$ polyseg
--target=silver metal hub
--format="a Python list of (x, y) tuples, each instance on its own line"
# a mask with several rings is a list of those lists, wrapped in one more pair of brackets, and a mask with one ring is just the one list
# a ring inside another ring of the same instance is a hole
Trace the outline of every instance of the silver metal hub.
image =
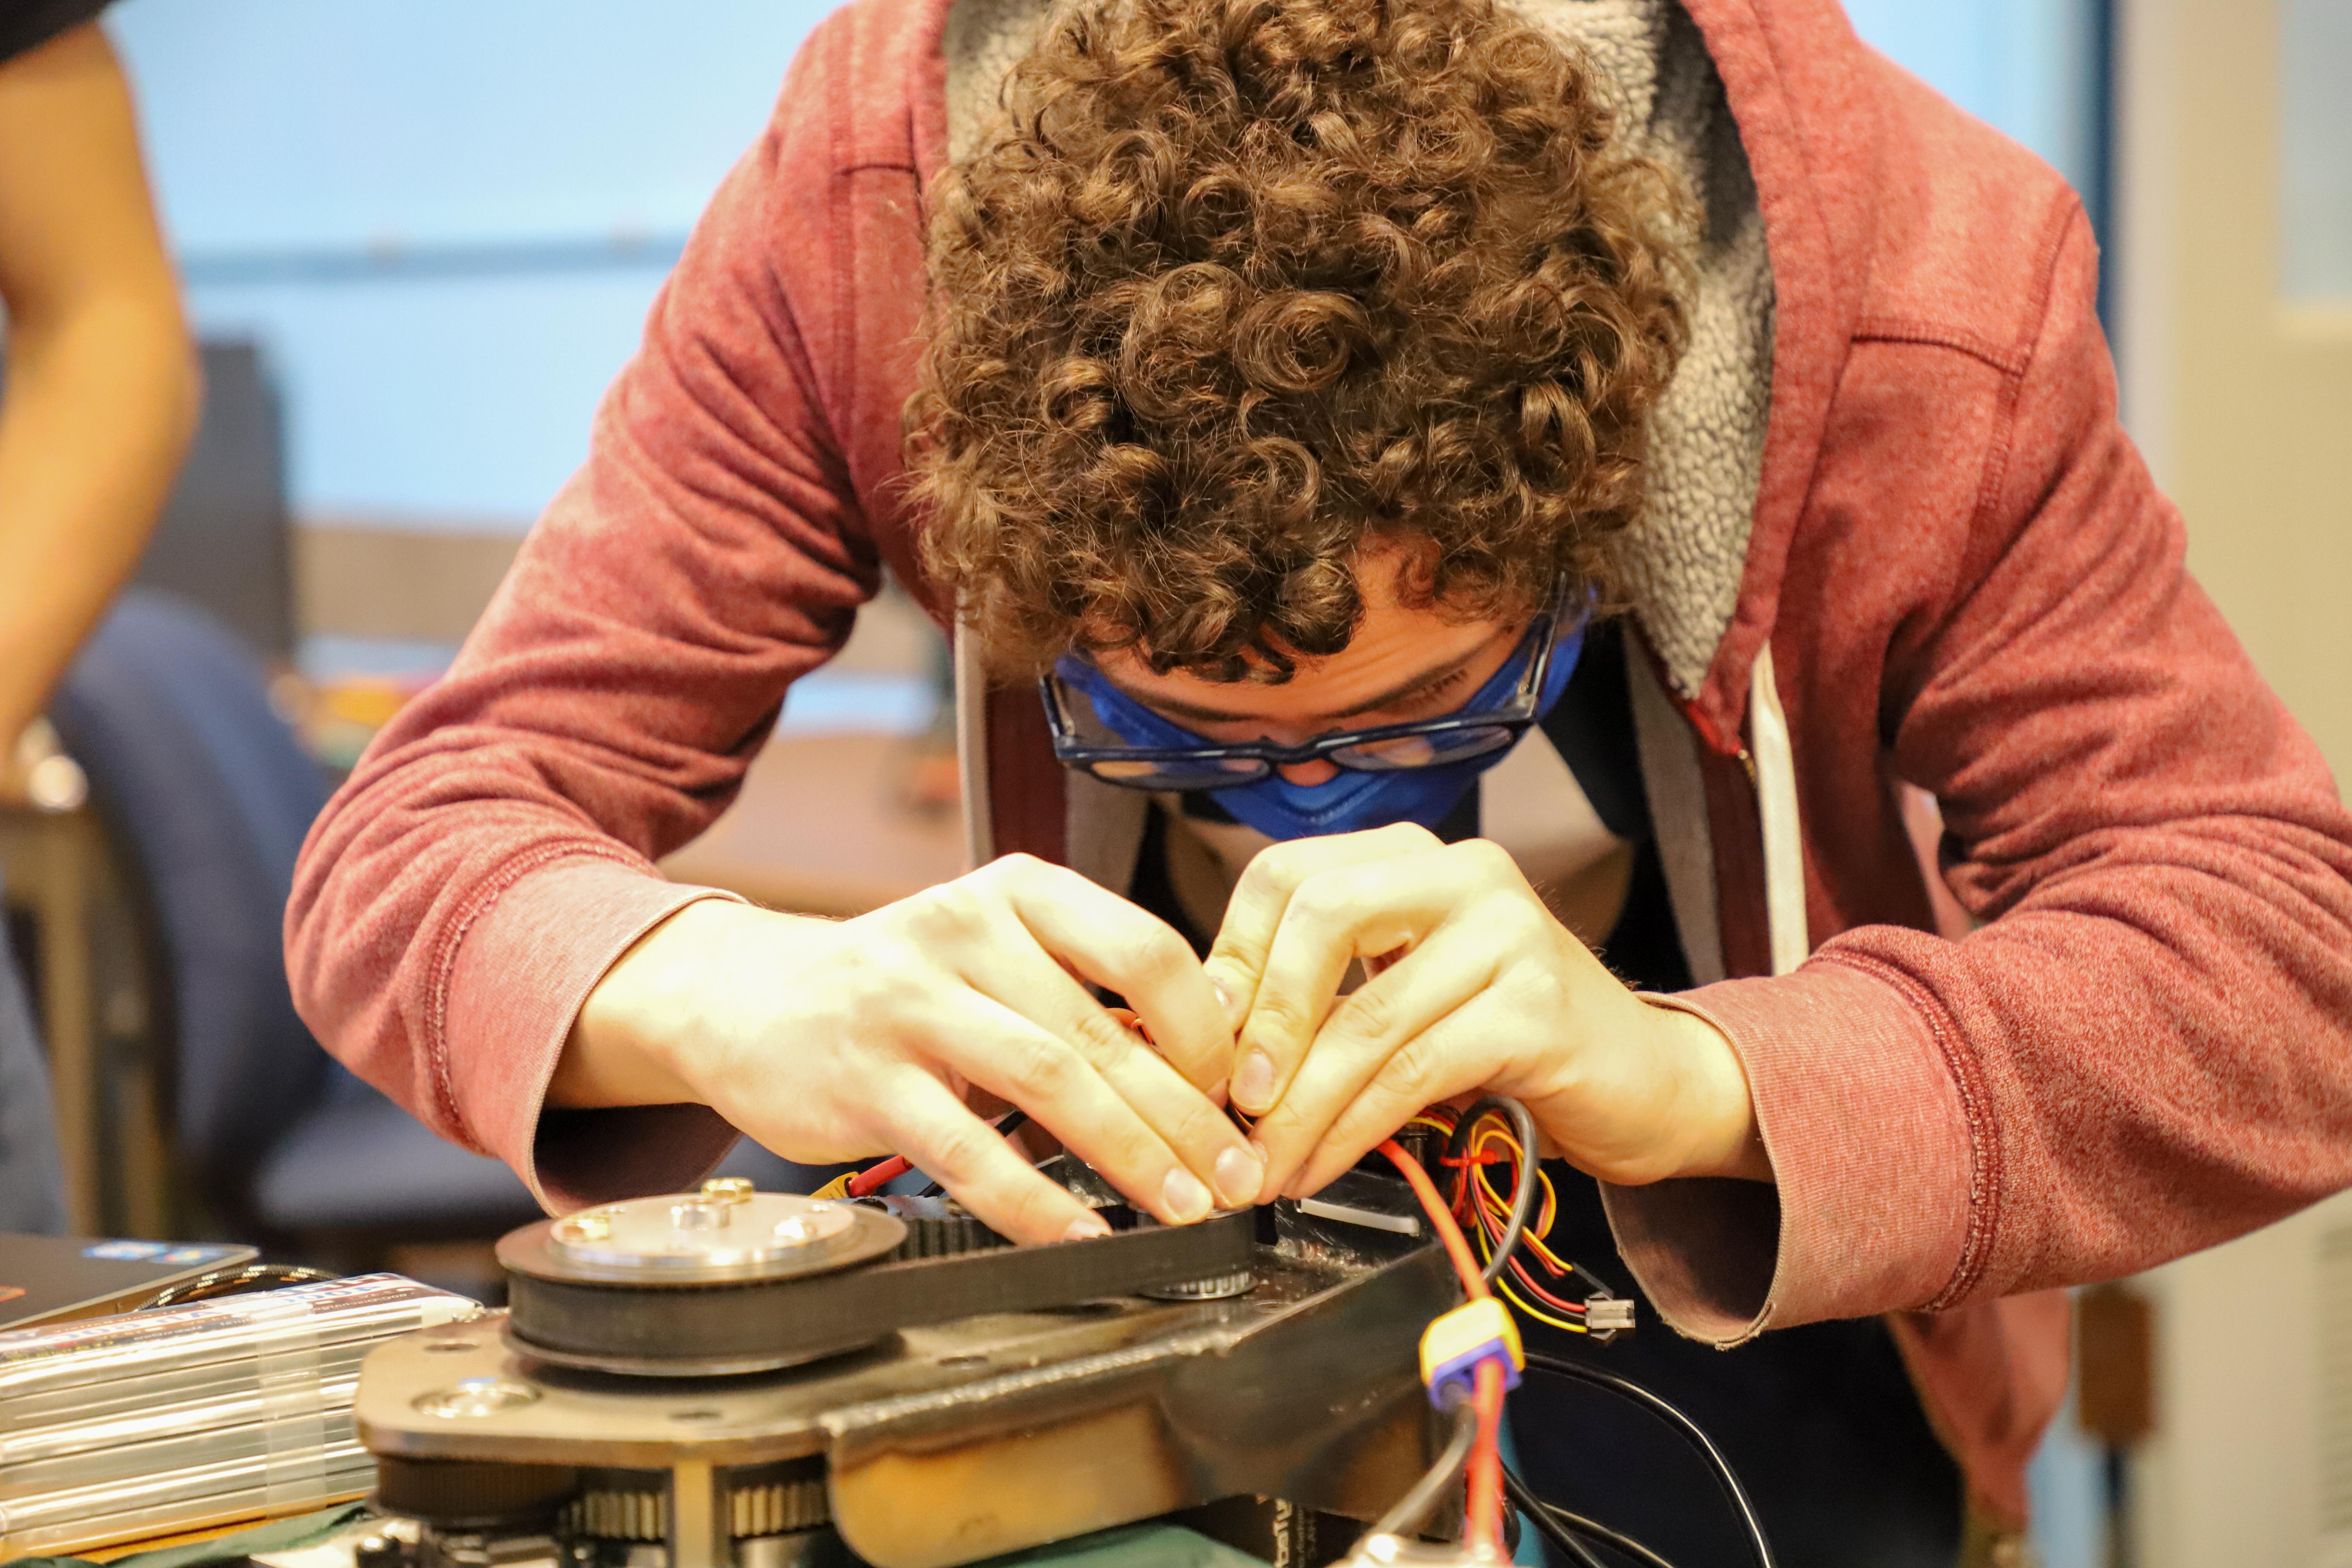
[(566, 1281), (636, 1285), (698, 1284), (761, 1281), (837, 1268), (886, 1252), (904, 1233), (896, 1222), (848, 1205), (794, 1194), (755, 1192), (740, 1180), (713, 1180), (694, 1195), (650, 1197), (608, 1204), (525, 1227), (500, 1241), (498, 1256), (506, 1267), (537, 1278)]

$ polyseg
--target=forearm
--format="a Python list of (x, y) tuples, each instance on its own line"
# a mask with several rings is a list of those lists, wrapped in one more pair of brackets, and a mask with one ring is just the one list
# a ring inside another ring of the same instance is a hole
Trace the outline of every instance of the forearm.
[(198, 383), (173, 279), (149, 198), (129, 89), (102, 32), (90, 23), (0, 65), (0, 297), (7, 320), (5, 400), (0, 402), (0, 745), (11, 743), (42, 702), (109, 597), (135, 564), (194, 426)]
[(192, 434), (198, 400), (198, 379), (177, 305), (169, 289), (128, 288), (79, 299), (55, 320), (19, 321), (9, 334), (5, 403), (0, 403), (0, 738), (13, 738), (37, 714), (79, 645), (140, 556)]
[(723, 1025), (702, 1005), (710, 995), (705, 980), (738, 937), (771, 935), (779, 923), (826, 927), (831, 921), (772, 913), (727, 900), (705, 900), (679, 910), (644, 935), (621, 956), (590, 991), (572, 1024), (549, 1087), (548, 1102), (558, 1108), (581, 1109), (693, 1102), (701, 1099), (677, 1049), (682, 1040), (708, 1037)]
[(1669, 1042), (1675, 1100), (1682, 1110), (1672, 1118), (1675, 1139), (1669, 1154), (1675, 1176), (1719, 1176), (1769, 1183), (1775, 1180), (1773, 1166), (1761, 1138), (1746, 1069), (1730, 1040), (1712, 1019), (1669, 998), (1645, 997), (1661, 1040)]

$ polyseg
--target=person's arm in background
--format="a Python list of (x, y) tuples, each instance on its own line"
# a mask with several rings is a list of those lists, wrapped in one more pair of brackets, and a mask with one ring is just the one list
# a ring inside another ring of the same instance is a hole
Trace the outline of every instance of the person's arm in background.
[(138, 561), (193, 431), (201, 391), (177, 289), (150, 201), (128, 85), (103, 32), (89, 22), (0, 65), (0, 301), (6, 309), (5, 396), (0, 396), (0, 759), (40, 710), (80, 641)]

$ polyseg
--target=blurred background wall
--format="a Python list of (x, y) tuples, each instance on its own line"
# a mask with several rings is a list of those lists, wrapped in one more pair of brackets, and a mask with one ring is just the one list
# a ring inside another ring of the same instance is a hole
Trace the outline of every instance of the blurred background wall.
[[(2126, 421), (2188, 521), (2190, 567), (2343, 781), (2352, 773), (2352, 624), (2342, 597), (2352, 574), (2352, 6), (2342, 0), (2127, 0), (2119, 12), (2115, 324), (2122, 354)], [(2140, 1562), (2167, 1568), (2212, 1563), (2352, 1564), (2352, 1203), (2340, 1197), (2239, 1242), (2184, 1259), (2134, 1283), (2156, 1309), (2155, 1428), (2134, 1465), (2132, 1509)]]
[[(127, 0), (110, 23), (139, 83), (160, 193), (203, 331), (257, 342), (285, 403), (287, 465), (306, 628), (339, 640), (310, 645), (313, 666), (431, 660), (463, 631), (521, 530), (584, 454), (591, 409), (635, 342), (642, 317), (707, 195), (763, 123), (793, 47), (827, 8), (823, 0), (703, 0), (656, 11), (611, 0), (504, 0), (494, 5), (392, 0)], [(2088, 190), (2101, 189), (2096, 7), (2090, 0), (1860, 0), (1854, 16), (1865, 34), (1965, 105), (2028, 142)], [(390, 549), (384, 535), (429, 536)]]
[[(462, 637), (536, 511), (585, 453), (589, 417), (707, 195), (762, 124), (793, 47), (827, 8), (820, 0), (699, 0), (667, 6), (553, 0), (125, 0), (109, 23), (139, 83), (161, 199), (204, 333), (252, 348), (257, 373), (280, 401), (300, 662), (316, 678), (427, 678)], [(2192, 565), (2340, 773), (2352, 766), (2352, 618), (2338, 603), (2352, 566), (2352, 5), (2346, 0), (1848, 0), (1863, 34), (1958, 102), (2036, 150), (2075, 183), (2105, 242), (2127, 423), (2190, 520)], [(2352, 1565), (2352, 1215), (2334, 1205), (2133, 1284), (2155, 1306), (2156, 1430), (2127, 1471), (2062, 1418), (2036, 1468), (2041, 1552), (2054, 1568), (2103, 1563)], [(919, 640), (904, 637), (867, 661), (856, 700), (825, 708), (821, 681), (794, 696), (795, 719), (914, 729), (925, 719)], [(2102, 1521), (2113, 1501), (2136, 1510), (2131, 1541), (2109, 1542)]]

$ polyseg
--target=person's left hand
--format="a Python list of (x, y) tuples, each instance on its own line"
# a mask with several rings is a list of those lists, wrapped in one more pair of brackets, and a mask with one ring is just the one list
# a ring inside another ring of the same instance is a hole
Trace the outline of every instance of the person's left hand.
[[(1549, 1143), (1579, 1168), (1611, 1183), (1633, 1185), (1686, 1174), (1769, 1178), (1744, 1072), (1728, 1041), (1703, 1017), (1642, 1000), (1553, 917), (1503, 849), (1481, 839), (1447, 846), (1416, 825), (1276, 844), (1253, 859), (1236, 889), (1205, 969), (1229, 1000), (1238, 1036), (1231, 1102), (1259, 1119), (1254, 1134), (1268, 1163), (1260, 1201), (1318, 1191), (1425, 1106), (1479, 1091), (1508, 1094), (1527, 1103)], [(1350, 963), (1360, 958), (1372, 976), (1349, 995), (1339, 994)]]

